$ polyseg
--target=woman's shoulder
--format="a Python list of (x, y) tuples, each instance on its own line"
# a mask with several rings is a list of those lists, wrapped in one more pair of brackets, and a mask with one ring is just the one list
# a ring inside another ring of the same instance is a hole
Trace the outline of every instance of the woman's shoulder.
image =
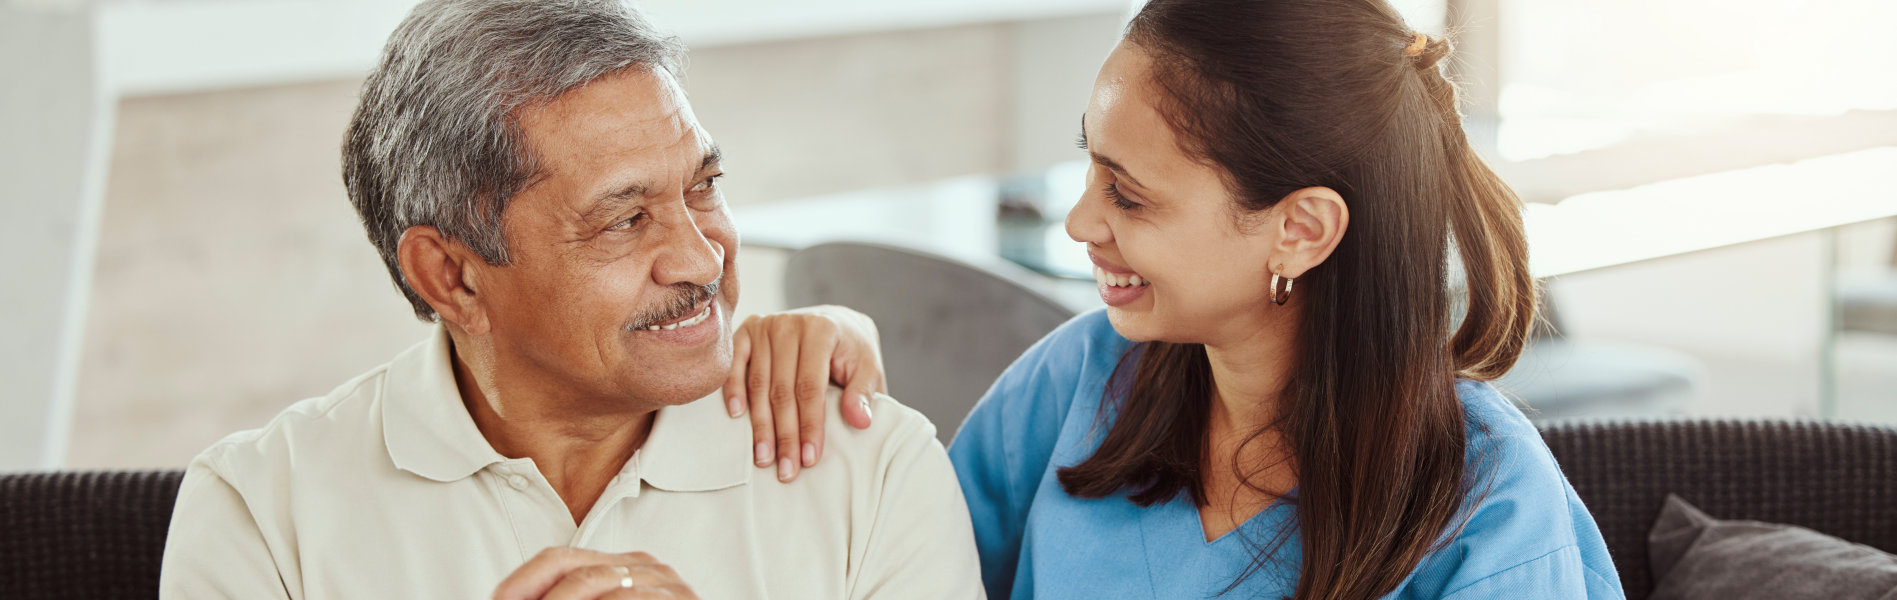
[(1113, 328), (1103, 308), (1076, 315), (1039, 340), (1023, 353), (1002, 375), (999, 385), (1070, 386), (1089, 380), (1103, 378), (1112, 372), (1131, 343)]
[[(977, 438), (992, 437), (1017, 445), (1038, 439), (1048, 452), (1070, 418), (1085, 418), (1097, 409), (1104, 386), (1130, 343), (1113, 329), (1103, 309), (1077, 315), (1047, 334), (1025, 351), (1006, 369), (978, 402), (956, 436), (956, 446)], [(957, 454), (956, 448), (951, 447), (951, 455)]]
[(1558, 499), (1566, 495), (1568, 484), (1536, 427), (1531, 423), (1516, 403), (1487, 382), (1463, 379), (1456, 381), (1457, 396), (1465, 411), (1469, 473), (1475, 477), (1475, 497), (1480, 498), (1485, 491), (1492, 496), (1498, 494), (1507, 497), (1524, 494)]
[(1044, 337), (1029, 352), (1045, 347), (1045, 351), (1061, 352), (1075, 350), (1097, 349), (1106, 351), (1102, 355), (1118, 356), (1131, 342), (1117, 332), (1110, 321), (1107, 309), (1099, 308), (1077, 314)]
[[(1530, 570), (1546, 570), (1562, 578), (1586, 582), (1589, 590), (1606, 581), (1616, 581), (1611, 563), (1599, 559), (1605, 555), (1597, 525), (1581, 503), (1538, 431), (1514, 401), (1486, 382), (1458, 380), (1456, 390), (1467, 417), (1468, 495), (1453, 539), (1418, 570), (1415, 589), (1434, 589), (1427, 597), (1444, 597), (1464, 588), (1475, 590)], [(1567, 597), (1559, 593), (1546, 597)]]

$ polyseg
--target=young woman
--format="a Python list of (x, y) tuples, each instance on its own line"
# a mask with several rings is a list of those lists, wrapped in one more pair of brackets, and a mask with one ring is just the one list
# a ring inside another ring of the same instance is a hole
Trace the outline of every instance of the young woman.
[[(1002, 375), (963, 425), (950, 449), (974, 523), (989, 597), (1290, 598), (1603, 598), (1624, 596), (1599, 532), (1525, 416), (1485, 383), (1516, 362), (1537, 305), (1516, 196), (1471, 152), (1442, 63), (1449, 44), (1411, 31), (1383, 0), (1152, 0), (1138, 13), (1100, 71), (1082, 121), (1081, 142), (1092, 160), (1088, 192), (1067, 217), (1067, 232), (1091, 252), (1106, 309), (1079, 316), (1039, 342)], [(1448, 261), (1458, 255), (1467, 280), (1468, 308), (1453, 333)]]

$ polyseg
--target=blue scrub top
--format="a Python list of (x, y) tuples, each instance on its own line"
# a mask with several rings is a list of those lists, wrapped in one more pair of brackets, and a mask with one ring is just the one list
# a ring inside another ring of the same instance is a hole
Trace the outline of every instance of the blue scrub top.
[[(986, 591), (990, 598), (1283, 598), (1295, 591), (1300, 550), (1294, 506), (1276, 502), (1232, 532), (1207, 543), (1195, 505), (1186, 493), (1147, 508), (1136, 505), (1123, 493), (1095, 500), (1067, 496), (1055, 476), (1056, 468), (1080, 463), (1094, 451), (1105, 428), (1096, 429), (1104, 385), (1130, 342), (1113, 330), (1103, 309), (1078, 316), (1038, 342), (1009, 367), (971, 413), (949, 448), (974, 524)], [(1487, 475), (1474, 486), (1480, 501), (1454, 542), (1426, 557), (1388, 599), (1625, 598), (1621, 585), (1596, 524), (1558, 468), (1537, 431), (1517, 408), (1486, 383), (1460, 380), (1456, 391), (1470, 418), (1468, 445), (1472, 470), (1479, 456)], [(1256, 545), (1273, 543), (1281, 532), (1287, 536), (1276, 559), (1227, 594), (1219, 596), (1253, 561)]]

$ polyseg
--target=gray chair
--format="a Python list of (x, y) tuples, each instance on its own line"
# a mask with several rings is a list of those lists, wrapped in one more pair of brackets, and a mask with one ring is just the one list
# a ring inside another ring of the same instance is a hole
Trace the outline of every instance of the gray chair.
[(789, 258), (784, 274), (786, 302), (790, 305), (839, 304), (864, 312), (877, 322), (891, 395), (926, 415), (936, 424), (940, 438), (946, 445), (973, 406), (1008, 365), (1036, 341), (1076, 314), (1032, 287), (1036, 275), (998, 260), (979, 266), (920, 249), (873, 243), (831, 242), (799, 250)]

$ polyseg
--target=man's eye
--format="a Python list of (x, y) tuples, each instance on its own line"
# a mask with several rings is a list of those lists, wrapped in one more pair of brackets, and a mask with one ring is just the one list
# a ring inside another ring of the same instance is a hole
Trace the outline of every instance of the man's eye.
[(607, 228), (608, 231), (624, 231), (632, 228), (641, 222), (646, 219), (646, 213), (641, 212), (631, 217), (615, 223)]
[(708, 191), (716, 187), (716, 181), (725, 175), (721, 173), (708, 177), (693, 187), (691, 191), (698, 192)]

